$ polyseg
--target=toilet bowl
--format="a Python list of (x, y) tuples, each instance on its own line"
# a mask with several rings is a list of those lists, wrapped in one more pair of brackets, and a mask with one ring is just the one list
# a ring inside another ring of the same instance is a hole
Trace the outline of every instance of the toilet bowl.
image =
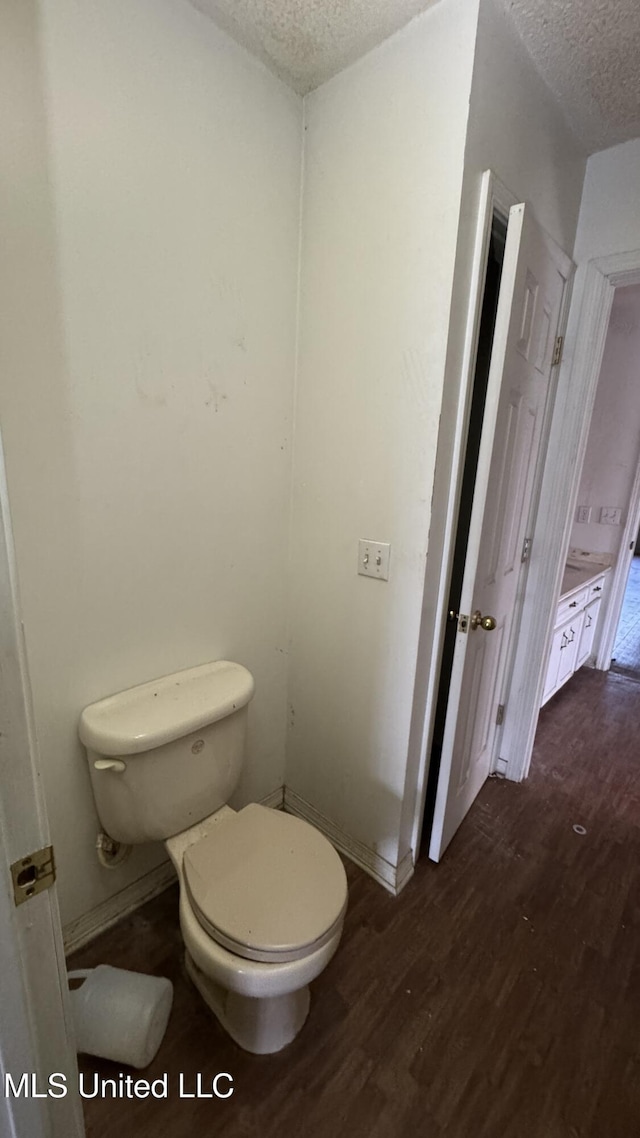
[(306, 821), (254, 803), (237, 812), (226, 805), (242, 768), (247, 708), (253, 693), (253, 678), (241, 665), (219, 661), (149, 682), (91, 705), (82, 712), (79, 732), (85, 745), (100, 821), (113, 839), (130, 843), (163, 839), (179, 878), (179, 908), (187, 971), (198, 991), (229, 1035), (244, 1049), (261, 1055), (276, 1052), (293, 1040), (305, 1022), (309, 1008), (309, 984), (321, 973), (338, 948), (347, 904), (347, 878), (341, 860), (329, 841)]
[[(347, 897), (346, 880), (341, 860), (324, 837), (302, 820), (253, 804), (237, 814), (227, 807), (165, 843), (178, 875), (180, 886), (180, 923), (186, 951), (186, 968), (198, 991), (230, 1036), (244, 1049), (261, 1055), (278, 1051), (292, 1040), (304, 1024), (309, 1010), (309, 984), (320, 974), (335, 953), (341, 936)], [(264, 859), (267, 841), (281, 853), (270, 866)], [(243, 848), (242, 843), (257, 829), (259, 839)], [(288, 890), (290, 903), (283, 914), (281, 904)], [(280, 878), (280, 888), (273, 897), (274, 878)], [(323, 890), (323, 900), (318, 906), (317, 885)], [(234, 850), (230, 850), (233, 829), (237, 830)], [(313, 852), (325, 855), (314, 865)], [(305, 898), (302, 887), (305, 877), (309, 888)], [(206, 849), (212, 837), (214, 848)], [(287, 876), (293, 870), (294, 882)]]

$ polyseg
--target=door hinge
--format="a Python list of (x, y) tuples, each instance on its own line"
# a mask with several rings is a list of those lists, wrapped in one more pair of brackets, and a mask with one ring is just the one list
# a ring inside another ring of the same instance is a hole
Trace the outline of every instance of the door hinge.
[(505, 705), (500, 704), (497, 709), (496, 720), (496, 725), (502, 725), (503, 721), (504, 721)]
[(11, 864), (14, 898), (16, 907), (53, 885), (56, 879), (55, 861), (53, 847), (49, 846), (32, 853)]
[(556, 366), (560, 364), (562, 359), (564, 338), (563, 336), (557, 336), (555, 343), (552, 366)]
[(524, 563), (529, 560), (532, 543), (532, 538), (526, 536), (523, 543), (521, 558), (521, 562)]

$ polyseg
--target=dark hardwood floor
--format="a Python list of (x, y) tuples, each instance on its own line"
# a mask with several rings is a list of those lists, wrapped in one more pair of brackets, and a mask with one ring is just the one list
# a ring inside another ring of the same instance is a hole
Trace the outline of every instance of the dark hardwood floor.
[[(400, 898), (393, 898), (351, 865), (350, 904), (343, 943), (335, 959), (313, 987), (311, 1015), (300, 1037), (279, 1055), (256, 1058), (240, 1051), (221, 1031), (192, 988), (183, 970), (175, 888), (171, 889), (74, 956), (69, 966), (81, 967), (103, 962), (171, 977), (175, 985), (175, 1004), (166, 1039), (146, 1078), (170, 1072), (169, 1100), (86, 1100), (88, 1138), (207, 1135), (278, 1138), (392, 1138), (415, 1135), (438, 1138), (635, 1138), (640, 1132), (640, 999), (638, 867), (640, 863), (640, 683), (583, 669), (542, 710), (530, 780), (520, 785), (490, 779), (439, 867), (423, 860)], [(226, 1101), (178, 1098), (178, 1072), (190, 1086), (197, 1071), (209, 1080), (218, 1070), (232, 1073), (236, 1093)], [(118, 1067), (82, 1056), (82, 1070), (113, 1076)]]
[(612, 671), (640, 680), (640, 555), (635, 555), (632, 560), (613, 652)]

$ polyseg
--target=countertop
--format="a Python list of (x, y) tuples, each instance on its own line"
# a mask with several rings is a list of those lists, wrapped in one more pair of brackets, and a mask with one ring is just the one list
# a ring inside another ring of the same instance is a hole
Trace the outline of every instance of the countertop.
[(564, 600), (567, 596), (608, 571), (610, 567), (605, 565), (600, 565), (594, 562), (590, 562), (578, 567), (575, 563), (568, 563), (565, 568), (561, 587), (560, 600)]

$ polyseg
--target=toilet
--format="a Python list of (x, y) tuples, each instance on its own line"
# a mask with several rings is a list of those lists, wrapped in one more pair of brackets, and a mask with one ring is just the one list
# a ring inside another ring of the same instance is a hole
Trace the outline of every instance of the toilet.
[(87, 706), (82, 714), (78, 731), (85, 747), (99, 818), (107, 834), (118, 842), (132, 844), (163, 840), (177, 872), (180, 889), (180, 919), (187, 971), (200, 994), (228, 1034), (245, 1050), (258, 1054), (276, 1053), (293, 1040), (304, 1024), (309, 1010), (309, 985), (332, 959), (340, 940), (347, 903), (347, 884), (343, 864), (329, 841), (311, 825), (291, 815), (253, 803), (236, 812), (227, 803), (238, 782), (243, 764), (248, 706), (254, 691), (253, 677), (241, 664), (218, 660), (145, 683)]

